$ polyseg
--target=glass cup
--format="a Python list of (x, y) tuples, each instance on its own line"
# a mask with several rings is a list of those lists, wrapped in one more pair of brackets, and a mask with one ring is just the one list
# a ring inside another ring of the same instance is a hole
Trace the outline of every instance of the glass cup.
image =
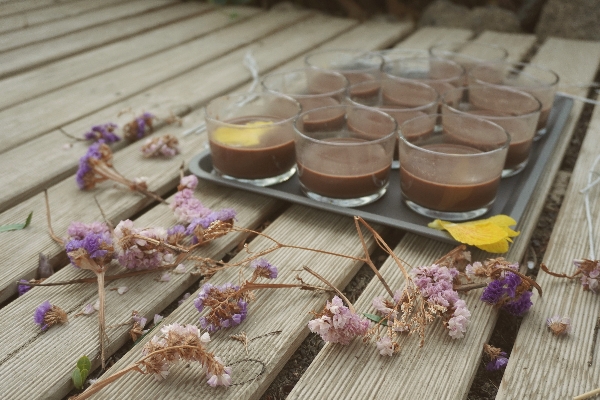
[(488, 211), (495, 200), (510, 141), (509, 135), (501, 126), (478, 117), (465, 114), (434, 114), (415, 118), (405, 122), (400, 128), (400, 181), (403, 200), (410, 209), (427, 217), (453, 221), (460, 221), (479, 217)]
[[(386, 113), (393, 117), (399, 126), (404, 122), (408, 120), (419, 116), (437, 113), (439, 98), (438, 92), (429, 85), (416, 81), (408, 80), (400, 78), (385, 78), (377, 81), (378, 91), (374, 93), (370, 97), (358, 96), (352, 96), (352, 92), (364, 92), (363, 86), (373, 85), (371, 81), (358, 83), (349, 87), (347, 102), (352, 105), (370, 107)], [(398, 158), (398, 147), (395, 145), (394, 160), (392, 164), (392, 169), (398, 169), (399, 165)]]
[(291, 97), (272, 93), (247, 93), (223, 96), (212, 100), (206, 107), (206, 123), (214, 171), (218, 175), (228, 179), (232, 179), (260, 186), (268, 186), (282, 182), (290, 178), (295, 172), (295, 154), (293, 122), (301, 110), (300, 104)]
[(502, 173), (502, 177), (510, 177), (522, 171), (528, 162), (540, 114), (541, 104), (535, 97), (525, 92), (506, 87), (489, 85), (466, 88), (459, 88), (446, 92), (443, 98), (442, 114), (465, 114), (476, 115), (502, 126), (508, 133), (511, 139), (505, 164)]
[(559, 76), (552, 70), (536, 65), (524, 63), (499, 63), (486, 63), (474, 67), (469, 71), (468, 78), (469, 86), (479, 86), (489, 84), (508, 86), (527, 92), (534, 96), (541, 102), (542, 106), (541, 112), (537, 127), (536, 140), (546, 133), (546, 127), (549, 115), (552, 108), (555, 95), (558, 86)]
[[(337, 72), (308, 67), (291, 71), (272, 73), (265, 76), (261, 81), (264, 91), (273, 93), (277, 93), (287, 95), (298, 101), (302, 107), (303, 112), (316, 108), (332, 106), (341, 104), (345, 97), (348, 86), (348, 79), (341, 74)], [(343, 117), (343, 111), (340, 111), (340, 117)]]
[[(305, 64), (310, 67), (321, 69), (337, 71), (345, 76), (351, 85), (360, 82), (372, 80), (380, 77), (383, 60), (382, 56), (375, 53), (362, 50), (325, 50), (310, 54), (305, 57)], [(369, 96), (371, 92), (378, 88), (370, 88), (364, 95)], [(361, 93), (353, 93), (356, 95), (361, 95)]]
[[(348, 105), (342, 105), (311, 110), (301, 114), (295, 122), (297, 167), (301, 190), (310, 198), (323, 202), (346, 207), (361, 206), (375, 201), (385, 194), (388, 186), (393, 153), (396, 141), (397, 124), (393, 118), (383, 112), (368, 108)], [(323, 122), (318, 125), (313, 122), (315, 112)], [(340, 109), (345, 117), (339, 120)]]
[(507, 59), (508, 55), (508, 51), (502, 47), (494, 44), (471, 42), (449, 42), (437, 44), (433, 46), (429, 49), (429, 53), (434, 57), (448, 59), (456, 62), (465, 68), (467, 72), (476, 65), (487, 62), (501, 62)]
[(442, 96), (446, 91), (462, 85), (464, 81), (465, 69), (454, 61), (431, 57), (416, 57), (412, 58), (399, 59), (384, 63), (383, 70), (388, 76), (421, 81), (435, 88)]

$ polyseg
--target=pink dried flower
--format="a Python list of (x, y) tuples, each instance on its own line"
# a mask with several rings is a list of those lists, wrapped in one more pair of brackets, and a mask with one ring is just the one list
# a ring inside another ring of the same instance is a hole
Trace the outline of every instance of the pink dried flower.
[(320, 335), (324, 341), (334, 343), (339, 343), (347, 346), (356, 336), (362, 336), (367, 333), (369, 326), (369, 321), (352, 312), (348, 307), (344, 306), (342, 301), (338, 296), (334, 296), (331, 302), (327, 302), (326, 306), (322, 312), (314, 315), (318, 317), (308, 322), (308, 326), (311, 331)]
[(176, 193), (170, 205), (178, 222), (189, 223), (195, 218), (201, 218), (211, 213), (211, 210), (207, 207), (205, 207), (199, 199), (195, 198), (193, 190), (185, 187)]
[(163, 135), (165, 136), (147, 139), (144, 144), (141, 148), (142, 155), (145, 157), (159, 157), (161, 156), (169, 158), (179, 154), (180, 151), (178, 146), (179, 144), (178, 139), (171, 135)]
[(180, 185), (178, 186), (178, 190), (182, 190), (186, 188), (191, 190), (195, 190), (198, 184), (198, 178), (194, 175), (189, 175), (187, 176), (183, 176), (180, 181)]
[(562, 335), (566, 335), (570, 332), (571, 326), (571, 319), (568, 317), (562, 317), (557, 315), (547, 319), (546, 323), (548, 327), (554, 335), (558, 336)]
[(382, 355), (392, 356), (397, 349), (398, 348), (398, 344), (393, 341), (392, 340), (389, 336), (385, 335), (384, 334), (376, 343), (377, 349), (380, 353)]
[(581, 283), (584, 289), (585, 290), (589, 290), (595, 293), (597, 293), (600, 286), (599, 284), (600, 270), (600, 261), (596, 260), (591, 260), (585, 259), (579, 260), (575, 259), (574, 264), (578, 270), (581, 274)]
[(172, 250), (161, 244), (167, 240), (167, 231), (163, 228), (149, 228), (141, 229), (135, 228), (132, 220), (125, 220), (120, 222), (114, 230), (115, 248), (119, 262), (125, 267), (131, 269), (151, 269), (170, 264), (174, 262), (175, 258)]

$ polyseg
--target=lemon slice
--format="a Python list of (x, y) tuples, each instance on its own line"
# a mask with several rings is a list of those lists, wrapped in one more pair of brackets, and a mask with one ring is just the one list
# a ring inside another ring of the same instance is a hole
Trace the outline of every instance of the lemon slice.
[(270, 121), (254, 121), (240, 126), (240, 128), (229, 126), (224, 126), (217, 129), (213, 134), (213, 140), (214, 140), (226, 145), (237, 146), (252, 146), (260, 143), (260, 138), (270, 130), (273, 123)]

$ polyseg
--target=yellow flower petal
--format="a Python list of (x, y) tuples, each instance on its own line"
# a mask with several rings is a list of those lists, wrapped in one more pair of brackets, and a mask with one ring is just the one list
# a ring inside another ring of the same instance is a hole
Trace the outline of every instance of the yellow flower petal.
[(454, 223), (437, 219), (427, 225), (433, 229), (447, 230), (454, 239), (461, 243), (475, 246), (485, 251), (492, 253), (503, 253), (508, 251), (509, 246), (510, 238), (516, 236), (520, 233), (511, 229), (508, 226), (516, 225), (516, 221), (511, 217), (504, 215), (498, 215), (487, 219), (458, 223)]
[(218, 128), (213, 134), (212, 139), (221, 143), (234, 146), (251, 146), (259, 144), (261, 136), (262, 136), (270, 130), (270, 126), (273, 123), (269, 121), (252, 121), (238, 128), (231, 126), (223, 126)]

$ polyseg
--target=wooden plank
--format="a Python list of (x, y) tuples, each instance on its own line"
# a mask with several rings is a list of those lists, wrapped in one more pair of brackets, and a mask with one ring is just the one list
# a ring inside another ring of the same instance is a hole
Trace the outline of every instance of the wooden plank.
[[(486, 342), (491, 334), (497, 315), (496, 311), (478, 300), (480, 293), (475, 292), (464, 297), (472, 314), (470, 327), (464, 339), (455, 341), (448, 336), (442, 324), (437, 322), (428, 335), (424, 348), (418, 348), (418, 339), (406, 340), (400, 355), (390, 358), (380, 356), (373, 344), (364, 347), (357, 340), (348, 348), (326, 344), (289, 396), (290, 399), (317, 398), (362, 398), (367, 395), (373, 398), (465, 398), (479, 364), (482, 345)], [(406, 234), (394, 251), (408, 264), (413, 266), (428, 265), (453, 247), (412, 234)], [(364, 312), (372, 311), (371, 300), (376, 296), (385, 293), (380, 284), (373, 279), (356, 304)], [(388, 259), (380, 271), (393, 288), (402, 288), (404, 279), (397, 266)], [(529, 49), (517, 43), (517, 47), (508, 52), (512, 59), (520, 59)], [(434, 44), (424, 34), (420, 39), (426, 48)], [(473, 253), (474, 259), (483, 259), (482, 252)], [(423, 376), (429, 377), (428, 385), (422, 385)], [(519, 259), (522, 254), (516, 258), (512, 251), (508, 255), (509, 259)], [(503, 34), (497, 34), (496, 38), (499, 42), (504, 40)], [(442, 37), (431, 31), (434, 38)]]
[(45, 8), (51, 6), (56, 2), (53, 0), (36, 0), (34, 1), (20, 1), (8, 2), (0, 5), (0, 15), (9, 15), (24, 12), (29, 10), (33, 10), (41, 8)]
[[(177, 4), (172, 0), (140, 0), (119, 4), (118, 0), (112, 0), (112, 2), (117, 4), (111, 7), (104, 7), (98, 10), (70, 18), (58, 20), (41, 25), (27, 27), (27, 29), (4, 33), (0, 35), (0, 52), (2, 52), (21, 47), (37, 42), (44, 41), (70, 33), (135, 15), (160, 9), (170, 5)], [(68, 10), (76, 14), (90, 8), (96, 8), (102, 4), (91, 2), (77, 2), (73, 4), (68, 3), (60, 6), (59, 13), (69, 14), (64, 10)], [(25, 13), (24, 17), (28, 23), (30, 15)], [(83, 5), (86, 7), (74, 7), (74, 5)], [(0, 20), (0, 27), (3, 23), (2, 18)], [(109, 6), (111, 2), (107, 2)]]
[[(212, 31), (241, 21), (260, 12), (258, 8), (242, 7), (227, 7), (209, 14), (202, 14), (111, 44), (43, 66), (21, 74), (12, 76), (0, 81), (0, 93), (4, 93), (0, 100), (0, 110), (41, 95), (70, 84), (157, 53), (201, 37)], [(229, 17), (233, 12), (237, 18)]]
[[(591, 367), (587, 366), (594, 328), (600, 309), (596, 295), (582, 290), (579, 281), (571, 282), (552, 277), (540, 271), (536, 280), (546, 291), (543, 301), (535, 299), (532, 309), (522, 323), (497, 396), (498, 399), (528, 398), (537, 399), (560, 399), (569, 398), (599, 387), (600, 366), (597, 348)], [(596, 107), (592, 116), (543, 261), (555, 272), (570, 274), (574, 272), (573, 259), (590, 257), (583, 197), (578, 191), (587, 185), (588, 172), (598, 153), (597, 143), (600, 139), (600, 109)], [(565, 85), (581, 82), (593, 81), (594, 75), (600, 61), (600, 43), (557, 39), (550, 39), (540, 51), (535, 60), (557, 71)], [(572, 330), (567, 338), (561, 339), (555, 337), (546, 329), (545, 320), (555, 315), (570, 316), (572, 321)], [(600, 208), (596, 188), (589, 194), (593, 227), (599, 226)], [(574, 118), (565, 134), (567, 143), (578, 118)], [(585, 97), (587, 89), (570, 88), (569, 92)], [(600, 248), (600, 238), (596, 230), (594, 240), (596, 251)], [(575, 105), (580, 111), (583, 105), (576, 101)]]
[(395, 46), (397, 48), (426, 50), (430, 48), (432, 45), (449, 40), (456, 41), (464, 41), (468, 40), (473, 36), (473, 32), (465, 29), (451, 28), (440, 28), (426, 27), (418, 30), (412, 35)]
[[(148, 89), (153, 86), (199, 66), (237, 48), (284, 27), (307, 16), (309, 11), (295, 11), (278, 14), (264, 14), (255, 19), (243, 22), (223, 31), (214, 32), (209, 35), (112, 70), (4, 110), (0, 112), (0, 121), (6, 124), (7, 133), (0, 147), (0, 152), (8, 150), (70, 122)], [(219, 13), (213, 13), (210, 17), (219, 20), (223, 27), (231, 22), (227, 16)], [(9, 128), (15, 131), (9, 133)]]
[[(50, 7), (28, 11), (10, 16), (0, 17), (0, 33), (22, 28), (27, 28), (41, 24), (65, 18), (73, 17), (95, 10), (110, 6), (116, 3), (123, 3), (119, 0), (103, 0), (102, 2), (98, 1), (79, 1), (63, 4), (56, 4)], [(71, 24), (75, 18), (63, 22)]]
[[(22, 72), (40, 65), (89, 50), (119, 40), (160, 27), (205, 11), (207, 6), (196, 2), (187, 2), (145, 14), (104, 24), (56, 38), (45, 42), (36, 43), (23, 47), (0, 53), (0, 78), (4, 78), (10, 75)], [(158, 3), (162, 0), (150, 0)]]
[[(5, 153), (0, 158), (0, 167), (12, 172), (0, 177), (0, 186), (10, 188), (0, 194), (0, 212), (7, 209), (38, 192), (41, 188), (51, 185), (74, 173), (78, 164), (78, 159), (85, 150), (87, 142), (76, 142), (68, 138), (60, 131), (55, 131), (28, 142)], [(263, 15), (228, 34), (216, 33), (196, 44), (196, 60), (211, 60), (220, 54), (238, 46), (240, 40), (249, 41), (257, 39), (277, 29), (309, 17), (310, 13), (304, 12), (291, 12), (282, 14), (275, 13)], [(157, 87), (151, 90), (119, 103), (101, 112), (84, 118), (73, 126), (67, 126), (63, 129), (75, 136), (79, 137), (93, 125), (109, 121), (113, 121), (121, 126), (132, 119), (132, 114), (126, 113), (119, 118), (115, 118), (121, 111), (129, 108), (133, 110), (150, 111), (166, 119), (171, 111), (179, 114), (190, 112), (190, 107), (180, 107), (189, 100), (180, 93), (172, 92), (174, 96), (167, 101), (159, 100), (153, 103), (148, 103), (149, 98)], [(206, 75), (199, 75), (193, 79), (201, 80), (215, 73), (210, 67), (201, 69)], [(219, 89), (218, 94), (222, 92), (221, 86), (231, 87), (237, 80), (225, 80), (216, 85)], [(219, 12), (210, 17), (219, 22), (229, 21), (228, 17)], [(177, 79), (178, 87), (190, 85), (184, 76)], [(127, 143), (121, 142), (113, 146), (115, 150), (124, 147)], [(215, 92), (208, 88), (206, 92), (201, 94), (207, 102), (206, 96)], [(214, 24), (203, 20), (203, 27), (210, 28)], [(64, 149), (62, 145), (73, 141), (73, 147)], [(31, 178), (30, 170), (36, 170), (40, 172)], [(248, 74), (241, 74), (240, 79), (248, 79)], [(246, 9), (252, 13), (255, 9)], [(214, 39), (220, 36), (220, 42)], [(32, 159), (31, 154), (38, 154)], [(166, 74), (170, 69), (164, 68)], [(244, 15), (244, 11), (240, 10), (240, 14)]]
[[(187, 94), (191, 92), (197, 93), (191, 99), (197, 101), (202, 97), (206, 101), (218, 95), (229, 91), (251, 79), (250, 74), (241, 62), (248, 49), (252, 49), (256, 57), (261, 60), (259, 65), (261, 74), (271, 69), (356, 25), (357, 21), (352, 21), (318, 16), (263, 39), (260, 43), (235, 51), (224, 57), (157, 87), (151, 91), (132, 100), (135, 108), (142, 106), (149, 111), (165, 118), (169, 113), (156, 110), (190, 110)], [(35, 273), (38, 252), (44, 252), (57, 261), (62, 251), (47, 237), (43, 197), (39, 194), (0, 214), (0, 225), (20, 219), (25, 210), (41, 210), (34, 214), (31, 226), (26, 230), (12, 232), (11, 241), (0, 241), (0, 303), (16, 293), (15, 281), (22, 277), (31, 278)], [(98, 193), (101, 203), (107, 205), (105, 211), (109, 218), (122, 219), (134, 214), (144, 208), (150, 202), (135, 194), (109, 188), (110, 184), (88, 193), (78, 192), (72, 178), (58, 184), (50, 189), (51, 196), (59, 201), (60, 205), (53, 206), (53, 224), (58, 231), (64, 231), (71, 221), (94, 216), (99, 219), (98, 213), (90, 214), (89, 206), (95, 202), (83, 202), (81, 196)], [(115, 155), (129, 161), (130, 165), (117, 168), (132, 177), (138, 175), (150, 177), (150, 189), (160, 194), (173, 189), (177, 182), (177, 165), (163, 163), (159, 171), (147, 171), (153, 160), (140, 160), (137, 146), (130, 146)], [(125, 102), (119, 106), (96, 115), (92, 123), (112, 120), (117, 113), (129, 104)], [(200, 147), (185, 149), (188, 158), (199, 152)], [(73, 158), (79, 157), (86, 150), (80, 146)], [(92, 124), (87, 120), (85, 130)], [(198, 83), (190, 86), (190, 82)], [(274, 48), (280, 49), (275, 53)]]

